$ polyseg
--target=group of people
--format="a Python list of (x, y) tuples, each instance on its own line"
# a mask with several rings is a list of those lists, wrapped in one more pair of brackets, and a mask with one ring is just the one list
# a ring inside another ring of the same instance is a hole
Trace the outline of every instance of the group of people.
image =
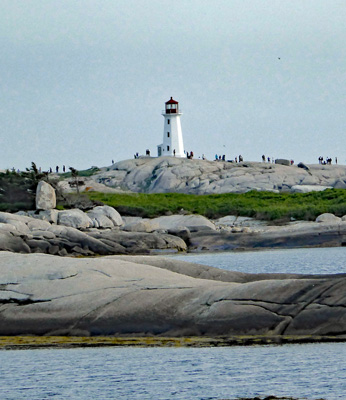
[[(66, 171), (66, 168), (64, 164), (62, 168), (63, 173), (67, 172)], [(59, 166), (56, 166), (56, 173), (59, 173)], [(50, 172), (52, 172), (52, 168), (50, 168)]]
[[(62, 170), (63, 174), (64, 173), (66, 172), (66, 168), (65, 165), (63, 165)], [(55, 171), (57, 173), (59, 173), (60, 167), (58, 166), (56, 166)], [(53, 168), (52, 170), (51, 166), (47, 172), (49, 173), (53, 173)], [(41, 174), (42, 170), (41, 167), (40, 166), (38, 170)]]
[[(332, 163), (332, 158), (328, 157), (326, 157), (325, 161), (324, 159), (323, 155), (318, 158), (319, 164), (326, 165), (331, 165)], [(335, 164), (337, 164), (338, 160), (337, 161), (337, 157), (335, 157)]]
[(270, 158), (272, 157), (267, 157), (267, 159), (265, 155), (262, 155), (262, 162), (266, 162), (266, 159), (268, 163), (274, 163), (274, 157)]
[[(215, 154), (215, 161), (226, 161), (226, 156), (224, 155), (220, 156), (222, 155)], [(235, 163), (242, 162), (243, 162), (243, 156), (241, 155), (237, 156), (239, 157), (235, 157), (234, 161)], [(233, 162), (233, 160), (228, 160), (229, 162)]]

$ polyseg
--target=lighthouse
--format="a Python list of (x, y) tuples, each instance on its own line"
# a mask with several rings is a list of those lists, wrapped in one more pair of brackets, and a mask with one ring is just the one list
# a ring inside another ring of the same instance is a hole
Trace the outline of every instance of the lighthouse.
[(158, 156), (166, 156), (185, 157), (184, 150), (182, 132), (180, 118), (182, 114), (179, 109), (179, 103), (171, 97), (165, 104), (165, 109), (162, 113), (164, 120), (163, 143), (160, 145), (158, 145)]

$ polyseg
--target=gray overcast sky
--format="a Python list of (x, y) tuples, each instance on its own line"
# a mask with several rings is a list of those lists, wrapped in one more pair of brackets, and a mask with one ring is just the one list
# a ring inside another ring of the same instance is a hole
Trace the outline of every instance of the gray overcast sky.
[(309, 163), (316, 162), (319, 155), (337, 157), (340, 163), (346, 164), (346, 85), (346, 0), (179, 0), (173, 1), (149, 0), (1, 0), (0, 25), (0, 82), (1, 92), (0, 115), (0, 168), (26, 168), (33, 161), (44, 169), (64, 164), (78, 169), (110, 165), (112, 159), (117, 161), (133, 157), (134, 152), (145, 153), (146, 147), (156, 156), (156, 145), (162, 143), (164, 102), (172, 96), (180, 102), (185, 150), (213, 159), (215, 152), (232, 159), (242, 153), (245, 160), (260, 160), (262, 154), (272, 157), (288, 158)]

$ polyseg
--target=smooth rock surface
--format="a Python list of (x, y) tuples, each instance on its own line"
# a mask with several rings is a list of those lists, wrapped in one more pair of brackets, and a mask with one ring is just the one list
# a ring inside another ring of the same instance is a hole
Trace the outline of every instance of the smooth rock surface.
[(104, 206), (99, 206), (95, 207), (90, 211), (87, 212), (87, 216), (92, 220), (93, 226), (101, 228), (110, 228), (123, 225), (122, 219), (119, 213), (112, 207), (106, 205)]
[[(199, 335), (203, 336), (238, 335), (329, 335), (345, 337), (346, 327), (346, 275), (322, 276), (311, 276), (278, 274), (265, 276), (256, 279), (256, 275), (222, 271), (217, 279), (218, 269), (203, 266), (200, 271), (206, 275), (203, 279), (184, 274), (185, 269), (189, 270), (189, 263), (169, 261), (162, 258), (114, 257), (79, 259), (68, 259), (54, 256), (0, 252), (0, 273), (1, 294), (0, 335), (159, 335), (166, 336)], [(173, 273), (169, 268), (172, 263), (175, 268)], [(197, 274), (200, 266), (193, 265)]]
[(56, 206), (56, 196), (54, 188), (49, 184), (44, 181), (40, 181), (37, 186), (36, 193), (36, 209), (39, 210), (47, 210), (54, 209)]
[[(296, 166), (254, 162), (233, 163), (220, 161), (210, 161), (198, 159), (191, 160), (169, 157), (151, 158), (142, 158), (122, 161), (101, 170), (98, 174), (93, 175), (88, 179), (100, 185), (106, 185), (110, 190), (155, 193), (175, 192), (179, 193), (200, 194), (225, 193), (242, 193), (252, 190), (280, 192), (319, 190), (318, 187), (326, 188), (330, 187), (341, 188), (346, 187), (346, 167), (341, 165), (322, 165), (318, 164), (308, 165), (308, 170)], [(60, 184), (64, 191), (71, 191), (65, 181)]]
[(190, 229), (192, 228), (205, 227), (215, 231), (215, 224), (205, 217), (200, 215), (173, 215), (171, 216), (163, 216), (152, 219), (152, 223), (153, 223), (161, 229), (167, 230), (169, 229), (186, 228)]
[(320, 215), (316, 218), (316, 222), (321, 223), (337, 223), (341, 222), (341, 218), (338, 217), (331, 213), (325, 213)]
[(60, 211), (58, 215), (58, 224), (67, 226), (79, 229), (83, 229), (88, 228), (93, 226), (92, 220), (82, 211), (78, 209), (70, 209), (72, 210), (68, 210)]

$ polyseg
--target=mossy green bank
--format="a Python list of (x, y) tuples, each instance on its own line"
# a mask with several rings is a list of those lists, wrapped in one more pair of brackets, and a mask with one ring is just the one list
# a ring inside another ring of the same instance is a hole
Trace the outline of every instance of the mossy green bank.
[(95, 192), (86, 193), (92, 201), (98, 201), (116, 208), (123, 215), (138, 216), (151, 218), (172, 213), (175, 214), (183, 212), (203, 215), (209, 218), (217, 218), (228, 215), (233, 215), (251, 217), (258, 219), (272, 221), (305, 220), (312, 221), (319, 215), (326, 212), (341, 216), (346, 215), (346, 190), (340, 189), (329, 189), (321, 192), (299, 193), (277, 193), (252, 191), (241, 194), (228, 193), (224, 194), (200, 195), (193, 195), (173, 193), (147, 194), (115, 194)]

